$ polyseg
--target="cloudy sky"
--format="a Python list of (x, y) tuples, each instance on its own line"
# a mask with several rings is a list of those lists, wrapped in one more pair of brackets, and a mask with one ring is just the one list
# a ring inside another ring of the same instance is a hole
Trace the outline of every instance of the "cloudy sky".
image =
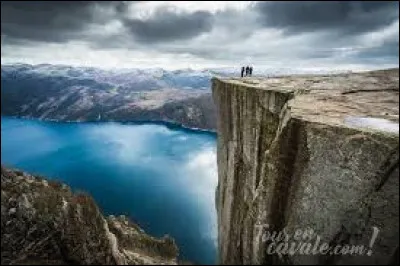
[(374, 1), (362, 2), (333, 1), (329, 2), (180, 2), (166, 1), (162, 2), (140, 1), (105, 2), (65, 1), (43, 2), (1, 1), (1, 63), (21, 62), (34, 64), (49, 63), (105, 67), (149, 67), (178, 68), (234, 67), (250, 63), (257, 67), (310, 68), (371, 68), (395, 66), (399, 64), (399, 2)]

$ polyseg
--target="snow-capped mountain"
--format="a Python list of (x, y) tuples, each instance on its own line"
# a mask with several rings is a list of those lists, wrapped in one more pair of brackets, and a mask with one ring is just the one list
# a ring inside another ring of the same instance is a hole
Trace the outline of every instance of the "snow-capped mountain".
[(186, 126), (207, 129), (215, 128), (214, 108), (211, 96), (210, 85), (211, 72), (188, 70), (168, 71), (161, 69), (118, 69), (108, 70), (86, 67), (76, 67), (44, 64), (38, 65), (15, 64), (1, 66), (1, 114), (8, 115), (67, 121), (96, 121), (101, 120), (124, 121), (165, 121), (178, 123)]
[(60, 65), (55, 65), (43, 64), (37, 65), (17, 64), (11, 65), (2, 65), (1, 70), (2, 78), (37, 79), (41, 79), (45, 78), (59, 80), (67, 80), (72, 83), (80, 83), (92, 86), (96, 86), (100, 84), (100, 88), (107, 87), (115, 87), (137, 91), (142, 90), (150, 90), (164, 88), (191, 89), (209, 89), (211, 73), (207, 71), (183, 70), (169, 71), (158, 68), (150, 69), (119, 69), (107, 70), (95, 68), (83, 67), (75, 67)]
[[(190, 69), (170, 70), (159, 68), (137, 69), (102, 69), (90, 67), (76, 67), (61, 65), (42, 64), (38, 65), (18, 64), (1, 66), (1, 114), (7, 115), (33, 117), (45, 119), (76, 121), (108, 120), (117, 121), (146, 121), (150, 120), (175, 122), (191, 127), (210, 129), (215, 129), (215, 117), (214, 106), (211, 95), (210, 84), (211, 76), (240, 76), (240, 68), (220, 68), (197, 70)], [(299, 70), (281, 68), (259, 69), (255, 68), (252, 76), (279, 76), (293, 74), (325, 74), (327, 71)]]

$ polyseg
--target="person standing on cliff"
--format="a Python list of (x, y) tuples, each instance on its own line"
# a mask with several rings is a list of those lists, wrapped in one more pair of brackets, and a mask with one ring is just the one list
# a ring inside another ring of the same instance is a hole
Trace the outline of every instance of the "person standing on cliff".
[(244, 75), (245, 68), (246, 67), (242, 66), (241, 71), (241, 77), (245, 76)]
[(246, 66), (245, 71), (246, 74), (244, 75), (247, 76), (249, 75), (249, 66)]
[(249, 69), (249, 76), (252, 76), (253, 69), (252, 65)]

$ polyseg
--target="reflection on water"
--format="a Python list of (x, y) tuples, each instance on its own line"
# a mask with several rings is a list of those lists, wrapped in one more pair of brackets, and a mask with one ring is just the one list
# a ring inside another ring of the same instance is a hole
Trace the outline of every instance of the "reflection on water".
[(216, 262), (216, 217), (214, 199), (217, 182), (216, 149), (216, 138), (214, 134), (199, 133), (181, 129), (170, 129), (163, 125), (147, 124), (89, 123), (88, 124), (44, 122), (1, 117), (1, 152), (2, 164), (23, 169), (27, 171), (59, 179), (76, 189), (84, 190), (91, 193), (106, 214), (125, 214), (129, 216), (149, 233), (158, 236), (169, 234), (177, 240), (182, 258), (197, 263), (212, 264)]

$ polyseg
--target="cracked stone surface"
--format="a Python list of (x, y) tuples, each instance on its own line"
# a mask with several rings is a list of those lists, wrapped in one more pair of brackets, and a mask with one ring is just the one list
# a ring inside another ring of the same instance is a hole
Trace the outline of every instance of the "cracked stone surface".
[[(398, 170), (399, 156), (399, 77), (398, 68), (380, 71), (320, 76), (294, 76), (264, 79), (257, 78), (213, 78), (212, 83), (213, 96), (218, 114), (218, 173), (219, 179), (216, 195), (216, 204), (218, 216), (219, 261), (223, 264), (268, 264), (272, 263), (289, 264), (347, 264), (387, 264), (398, 250), (399, 240), (399, 174)], [(330, 245), (349, 244), (369, 246), (373, 225), (380, 229), (371, 256), (280, 256), (266, 254), (267, 243), (262, 240), (259, 224), (268, 224), (271, 231), (285, 230), (292, 235), (297, 228), (303, 229), (311, 228), (321, 237), (321, 241)]]

